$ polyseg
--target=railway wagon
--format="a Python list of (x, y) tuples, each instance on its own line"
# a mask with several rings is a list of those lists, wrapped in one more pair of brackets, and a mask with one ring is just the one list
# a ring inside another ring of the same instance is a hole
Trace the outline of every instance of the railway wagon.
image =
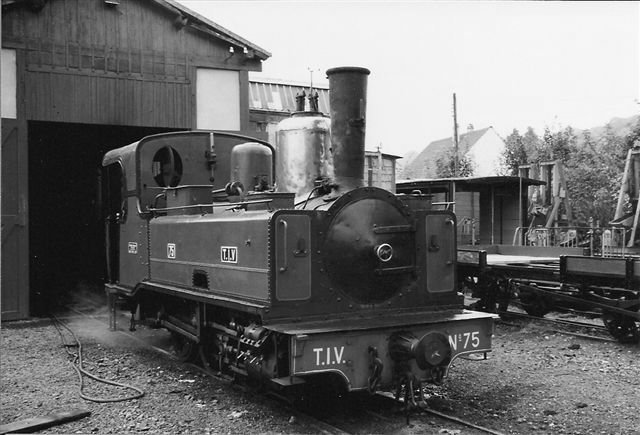
[(507, 246), (476, 247), (475, 249), (468, 247), (458, 250), (458, 271), (460, 278), (460, 285), (472, 290), (474, 296), (478, 297), (475, 308), (490, 312), (505, 312), (510, 303), (517, 302), (528, 314), (541, 317), (553, 310), (571, 309), (590, 313), (598, 313), (611, 335), (623, 343), (638, 343), (640, 339), (640, 257), (613, 257), (589, 256), (576, 252), (572, 254), (568, 248)]
[(348, 391), (394, 388), (411, 394), (424, 382), (441, 382), (455, 358), (465, 354), (489, 352), (495, 315), (465, 310), (456, 277), (456, 216), (451, 212), (434, 210), (427, 195), (399, 195), (363, 184), (367, 70), (356, 66), (329, 69), (331, 118), (315, 112), (298, 112), (279, 125), (277, 146), (249, 137), (223, 132), (196, 131), (154, 135), (106, 154), (103, 160), (106, 183), (108, 281), (105, 286), (113, 309), (115, 299), (125, 299), (143, 320), (172, 331), (180, 357), (187, 359), (198, 355), (205, 365), (216, 371), (251, 379), (263, 386), (288, 391), (318, 385)]

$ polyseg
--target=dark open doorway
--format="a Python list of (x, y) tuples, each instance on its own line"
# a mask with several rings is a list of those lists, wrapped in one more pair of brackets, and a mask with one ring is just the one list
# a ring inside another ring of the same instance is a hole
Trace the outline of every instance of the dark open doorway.
[(30, 122), (28, 127), (29, 141), (29, 234), (31, 315), (40, 315), (57, 306), (68, 301), (74, 294), (85, 293), (101, 294), (105, 271), (105, 231), (101, 203), (100, 173), (102, 157), (106, 151), (134, 142), (147, 135), (175, 130), (152, 128), (36, 122)]

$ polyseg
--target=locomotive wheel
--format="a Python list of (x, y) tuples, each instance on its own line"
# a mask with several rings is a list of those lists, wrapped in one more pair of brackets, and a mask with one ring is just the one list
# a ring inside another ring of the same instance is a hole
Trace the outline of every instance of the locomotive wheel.
[(636, 343), (640, 342), (640, 329), (633, 318), (618, 314), (613, 314), (605, 313), (603, 316), (603, 322), (612, 336), (622, 343)]
[(184, 362), (192, 361), (195, 357), (197, 353), (198, 347), (197, 343), (190, 340), (184, 336), (178, 333), (172, 331), (171, 333), (173, 344), (173, 352), (175, 356), (179, 361)]
[(221, 357), (216, 345), (213, 343), (208, 343), (202, 342), (199, 346), (198, 352), (200, 357), (201, 362), (204, 368), (210, 372), (215, 374), (220, 375), (222, 371), (222, 362)]

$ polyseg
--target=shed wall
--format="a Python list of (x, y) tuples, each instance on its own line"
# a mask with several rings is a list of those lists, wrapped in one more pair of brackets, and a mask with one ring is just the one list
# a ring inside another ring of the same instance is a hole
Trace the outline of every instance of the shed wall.
[[(37, 158), (29, 162), (29, 152), (45, 149), (43, 160), (48, 160), (46, 152), (63, 151), (68, 158), (68, 168), (89, 164), (78, 156), (77, 150), (102, 151), (140, 139), (138, 133), (196, 128), (196, 69), (203, 68), (237, 71), (240, 130), (247, 131), (249, 124), (248, 71), (259, 71), (262, 63), (251, 49), (246, 54), (237, 46), (233, 54), (228, 48), (237, 41), (201, 24), (198, 29), (178, 21), (179, 11), (168, 9), (151, 0), (121, 0), (117, 6), (108, 6), (104, 0), (48, 0), (41, 9), (33, 9), (34, 2), (28, 1), (3, 4), (2, 17), (3, 62), (8, 52), (15, 57), (15, 84), (9, 85), (3, 69), (3, 105), (7, 88), (16, 94), (10, 111), (3, 107), (2, 170), (3, 233), (2, 238), (2, 320), (29, 316), (29, 281), (39, 270), (30, 266), (31, 247), (47, 243), (46, 231), (34, 232), (37, 237), (30, 241), (32, 230), (48, 223), (61, 223), (61, 203), (54, 203), (44, 214), (30, 213), (38, 208), (29, 192), (45, 192), (50, 186), (28, 171), (39, 163)], [(47, 248), (42, 251), (63, 258), (71, 256), (64, 247), (54, 253)], [(85, 197), (73, 206), (77, 209), (99, 199)], [(94, 179), (77, 179), (72, 188), (94, 182)], [(55, 134), (63, 136), (56, 144), (44, 143)], [(125, 142), (114, 141), (115, 137), (126, 138)], [(77, 198), (77, 190), (68, 194)]]
[(25, 7), (13, 7), (2, 14), (2, 45), (25, 53), (25, 70), (17, 73), (25, 75), (25, 117), (29, 120), (174, 128), (196, 128), (195, 73), (197, 66), (241, 71), (239, 76), (240, 130), (246, 130), (249, 124), (248, 105), (248, 71), (261, 69), (260, 60), (247, 58), (243, 53), (229, 53), (229, 43), (187, 26), (177, 27), (173, 20), (178, 16), (152, 2), (137, 0), (122, 2), (116, 7), (109, 7), (101, 0), (54, 0), (46, 3), (42, 11), (34, 12)]

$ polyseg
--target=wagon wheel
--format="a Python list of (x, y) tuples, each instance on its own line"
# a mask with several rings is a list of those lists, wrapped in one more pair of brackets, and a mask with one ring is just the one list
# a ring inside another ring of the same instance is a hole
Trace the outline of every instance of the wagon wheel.
[(633, 318), (621, 314), (605, 313), (603, 316), (603, 322), (612, 336), (622, 343), (636, 343), (640, 342), (640, 329)]
[(468, 277), (468, 281), (474, 286), (472, 296), (480, 298), (468, 308), (475, 310), (492, 313), (499, 313), (503, 311), (507, 311), (511, 297), (512, 285), (510, 281), (498, 276), (488, 276), (476, 283)]
[(520, 300), (522, 307), (530, 316), (539, 317), (543, 317), (551, 311), (552, 302), (546, 298), (540, 295), (531, 292), (521, 291), (520, 296)]
[(196, 355), (198, 347), (196, 343), (181, 334), (171, 331), (172, 340), (172, 344), (173, 350), (174, 355), (179, 361), (184, 362), (192, 361)]

